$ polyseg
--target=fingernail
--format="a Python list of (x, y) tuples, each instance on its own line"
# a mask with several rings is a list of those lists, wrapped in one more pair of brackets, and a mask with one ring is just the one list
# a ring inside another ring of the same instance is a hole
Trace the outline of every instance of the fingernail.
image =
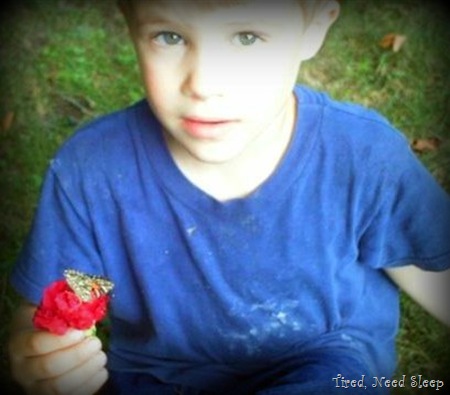
[(70, 339), (75, 340), (82, 340), (85, 336), (84, 332), (79, 330), (71, 330), (68, 335), (69, 335)]
[(97, 351), (101, 349), (101, 344), (98, 338), (91, 338), (87, 340), (86, 348), (88, 352), (92, 352)]
[(106, 363), (107, 359), (106, 355), (102, 352), (101, 352), (97, 354), (95, 358), (95, 361), (98, 366), (104, 366)]

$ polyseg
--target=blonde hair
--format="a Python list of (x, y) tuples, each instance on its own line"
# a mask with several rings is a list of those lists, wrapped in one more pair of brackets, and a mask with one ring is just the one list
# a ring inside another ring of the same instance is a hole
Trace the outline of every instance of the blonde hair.
[[(320, 9), (328, 0), (297, 0), (302, 8), (304, 12), (305, 21), (305, 25), (308, 25), (316, 11)], [(203, 8), (208, 9), (213, 9), (217, 7), (225, 7), (229, 6), (238, 5), (244, 3), (249, 0), (191, 0), (197, 5)], [(142, 1), (153, 2), (163, 2), (166, 0), (116, 0), (119, 6), (126, 14), (129, 13), (133, 2)]]

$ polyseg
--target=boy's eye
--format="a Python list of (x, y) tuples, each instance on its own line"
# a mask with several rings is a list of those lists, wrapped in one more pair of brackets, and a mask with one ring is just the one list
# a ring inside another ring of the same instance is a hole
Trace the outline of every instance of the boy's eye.
[(170, 46), (179, 45), (184, 43), (184, 39), (178, 34), (174, 32), (161, 32), (154, 36), (153, 40), (158, 44), (164, 46)]
[(259, 36), (253, 33), (249, 32), (242, 32), (242, 33), (235, 34), (237, 35), (233, 38), (233, 42), (239, 45), (246, 46), (250, 46), (256, 43), (260, 38)]

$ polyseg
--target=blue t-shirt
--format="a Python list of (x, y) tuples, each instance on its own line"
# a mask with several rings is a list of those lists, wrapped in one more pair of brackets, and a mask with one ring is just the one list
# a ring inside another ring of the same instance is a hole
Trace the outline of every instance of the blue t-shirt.
[(355, 105), (335, 102), (326, 95), (297, 85), (297, 121), (293, 139), (276, 172), (248, 197), (222, 202), (215, 200), (187, 180), (176, 166), (166, 146), (159, 123), (145, 100), (87, 125), (64, 144), (50, 164), (31, 232), (12, 276), (13, 285), (27, 300), (38, 304), (44, 288), (68, 267), (110, 278), (116, 284), (110, 307), (112, 329), (108, 363), (111, 370), (148, 372), (163, 380), (206, 388), (233, 382), (235, 376), (311, 350), (330, 347), (363, 355), (373, 375), (390, 376), (395, 368), (395, 339), (399, 318), (398, 291), (381, 269), (412, 263), (428, 270), (442, 270), (450, 267), (450, 199), (411, 152), (407, 140), (377, 113)]

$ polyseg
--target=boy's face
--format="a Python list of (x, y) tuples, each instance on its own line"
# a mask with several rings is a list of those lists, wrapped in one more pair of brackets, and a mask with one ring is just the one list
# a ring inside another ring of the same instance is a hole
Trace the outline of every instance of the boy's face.
[(294, 109), (292, 92), (302, 58), (302, 39), (305, 28), (302, 8), (297, 0), (285, 0), (273, 1), (251, 0), (212, 7), (199, 6), (194, 2), (174, 0), (159, 1), (135, 1), (128, 19), (136, 49), (149, 103), (163, 125), (171, 149), (186, 152), (191, 157), (206, 163), (225, 163), (244, 153), (257, 140), (283, 126), (284, 121)]

